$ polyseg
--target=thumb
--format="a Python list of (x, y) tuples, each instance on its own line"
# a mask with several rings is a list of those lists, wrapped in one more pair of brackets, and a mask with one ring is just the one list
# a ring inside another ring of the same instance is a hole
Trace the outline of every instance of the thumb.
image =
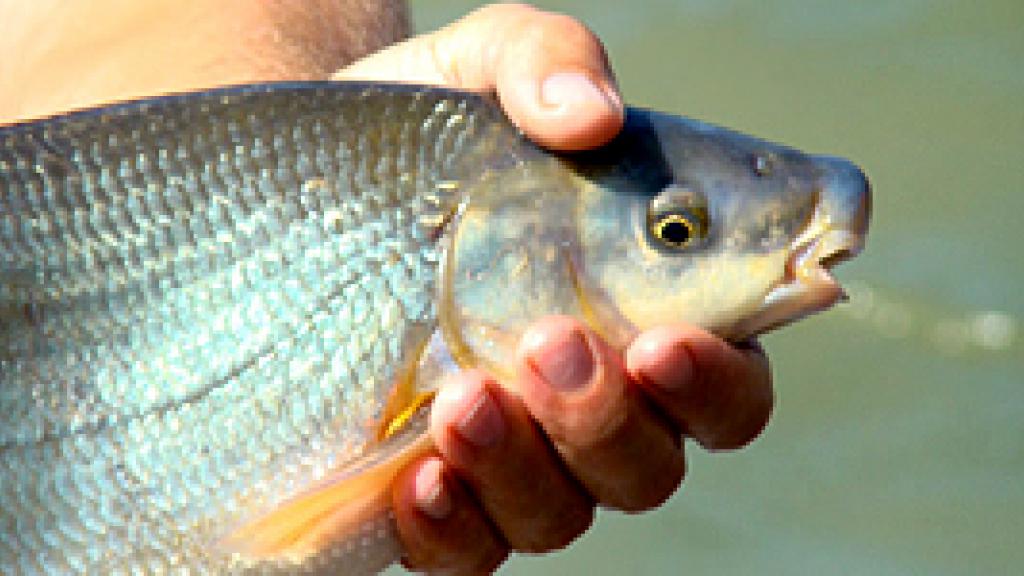
[(596, 147), (610, 140), (621, 128), (624, 116), (623, 107), (602, 44), (583, 24), (572, 18), (521, 5), (495, 5), (482, 8), (439, 31), (415, 37), (360, 60), (334, 74), (333, 79), (392, 81), (438, 85), (474, 91), (495, 92), (509, 118), (532, 139), (543, 146), (558, 150), (571, 151)]

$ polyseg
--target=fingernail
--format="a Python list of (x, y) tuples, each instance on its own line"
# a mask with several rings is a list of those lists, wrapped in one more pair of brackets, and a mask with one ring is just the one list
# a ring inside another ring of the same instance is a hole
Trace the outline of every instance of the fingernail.
[(496, 444), (502, 436), (504, 431), (504, 424), (502, 416), (496, 402), (486, 390), (480, 390), (473, 404), (455, 424), (460, 436), (477, 447), (487, 447)]
[(541, 88), (541, 97), (544, 103), (553, 107), (574, 107), (591, 102), (596, 102), (603, 106), (618, 108), (618, 98), (598, 87), (587, 75), (576, 72), (558, 72), (547, 77), (543, 82)]
[(595, 359), (587, 338), (579, 330), (559, 331), (553, 335), (545, 333), (536, 333), (531, 336), (540, 340), (526, 343), (526, 348), (530, 351), (528, 357), (538, 376), (554, 389), (565, 391), (582, 389), (590, 383), (595, 369)]
[(440, 460), (432, 459), (427, 461), (417, 473), (414, 482), (414, 495), (416, 507), (427, 516), (436, 520), (442, 520), (450, 515), (452, 508), (452, 502), (450, 496), (444, 486), (442, 464)]

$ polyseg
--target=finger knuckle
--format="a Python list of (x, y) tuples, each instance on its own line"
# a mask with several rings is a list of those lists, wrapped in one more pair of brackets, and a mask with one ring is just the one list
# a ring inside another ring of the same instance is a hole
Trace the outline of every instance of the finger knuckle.
[(525, 23), (520, 37), (522, 42), (532, 49), (546, 52), (563, 51), (570, 46), (575, 53), (586, 55), (604, 54), (602, 45), (594, 33), (581, 22), (571, 17), (559, 14), (547, 13), (543, 17)]
[(654, 474), (647, 475), (622, 497), (615, 507), (628, 513), (638, 513), (652, 510), (661, 506), (676, 492), (684, 480), (686, 472), (685, 460), (680, 453), (679, 457), (663, 460), (661, 470)]
[(732, 429), (722, 433), (717, 437), (712, 438), (708, 444), (709, 449), (715, 451), (730, 451), (740, 449), (747, 446), (757, 439), (765, 429), (770, 419), (770, 411), (765, 411), (762, 415), (748, 420), (738, 425)]
[(742, 407), (734, 407), (732, 418), (723, 417), (720, 424), (704, 434), (701, 443), (705, 448), (715, 451), (723, 451), (734, 450), (747, 446), (760, 436), (770, 421), (774, 406), (774, 398), (770, 385), (754, 388)]
[(774, 405), (774, 396), (771, 371), (766, 356), (757, 349), (747, 348), (743, 353), (724, 356), (698, 368), (697, 389), (708, 396), (703, 403), (692, 403), (688, 408), (686, 432), (706, 449), (715, 451), (734, 450), (747, 445), (759, 436), (768, 424)]
[(486, 5), (476, 9), (468, 17), (472, 19), (476, 18), (485, 19), (497, 18), (502, 20), (528, 18), (533, 17), (542, 12), (533, 6), (525, 3), (511, 2), (500, 2)]
[(484, 550), (471, 562), (465, 565), (463, 570), (456, 573), (471, 575), (486, 574), (490, 574), (494, 572), (504, 563), (508, 556), (508, 549), (503, 546), (494, 546)]
[(483, 20), (500, 21), (516, 40), (524, 45), (536, 50), (542, 50), (570, 46), (575, 50), (581, 50), (585, 53), (592, 52), (603, 52), (603, 48), (597, 36), (584, 24), (576, 18), (563, 14), (541, 10), (528, 4), (514, 3), (491, 4), (477, 10), (472, 17)]
[(494, 572), (507, 559), (509, 552), (507, 547), (491, 540), (484, 542), (475, 542), (472, 547), (462, 546), (455, 548), (447, 548), (412, 554), (407, 553), (401, 562), (407, 570), (423, 573), (432, 573), (456, 575), (466, 575), (489, 574)]
[(600, 42), (597, 37), (586, 25), (576, 18), (567, 15), (555, 13), (545, 13), (543, 25), (550, 33), (552, 38), (557, 38), (562, 42), (593, 47), (599, 46)]
[(537, 522), (532, 530), (525, 532), (509, 542), (511, 546), (518, 551), (532, 553), (539, 553), (548, 552), (564, 548), (589, 529), (593, 522), (594, 514), (592, 505), (568, 511), (562, 511), (557, 514), (546, 514)]
[(564, 456), (584, 458), (596, 454), (603, 454), (614, 451), (634, 436), (637, 424), (635, 414), (630, 413), (631, 406), (624, 400), (615, 399), (602, 404), (590, 403), (579, 406), (569, 406), (561, 413), (549, 414), (540, 421), (546, 435)]

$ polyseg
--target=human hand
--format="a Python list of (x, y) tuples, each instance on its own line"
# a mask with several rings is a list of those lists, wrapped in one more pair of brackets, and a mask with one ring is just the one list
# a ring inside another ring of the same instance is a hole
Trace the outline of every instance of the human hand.
[[(683, 326), (661, 328), (641, 335), (622, 355), (576, 321), (557, 317), (540, 321), (523, 337), (519, 355), (517, 396), (480, 371), (467, 371), (443, 385), (433, 405), (430, 431), (439, 454), (408, 467), (397, 481), (392, 504), (411, 569), (475, 574), (496, 568), (511, 550), (538, 552), (561, 548), (589, 528), (595, 505), (636, 512), (658, 506), (676, 490), (686, 470), (681, 437), (689, 436), (710, 450), (744, 446), (765, 427), (773, 403), (767, 358), (757, 347), (737, 348), (701, 330)], [(577, 21), (522, 6), (499, 5), (483, 8), (439, 32), (414, 38), (369, 57), (336, 74), (335, 78), (416, 82), (495, 92), (507, 113), (532, 139), (556, 150), (578, 150), (602, 145), (622, 127), (623, 109), (600, 42)]]
[(335, 73), (333, 79), (391, 81), (446, 86), (468, 90), (495, 93), (509, 118), (534, 141), (551, 148), (566, 151), (597, 147), (611, 139), (621, 129), (624, 117), (623, 106), (603, 47), (593, 34), (577, 21), (567, 16), (543, 12), (528, 6), (500, 4), (485, 7), (436, 32), (415, 37), (373, 54)]
[(440, 454), (410, 466), (397, 481), (392, 504), (411, 568), (454, 573), (477, 573), (492, 570), (504, 560), (510, 550), (541, 552), (561, 548), (589, 528), (595, 504), (633, 513), (661, 505), (676, 489), (686, 473), (682, 437), (686, 435), (712, 451), (739, 448), (756, 437), (766, 424), (773, 402), (767, 359), (758, 347), (736, 348), (699, 329), (681, 325), (646, 331), (621, 355), (573, 319), (555, 316), (536, 323), (521, 341), (518, 369), (520, 396), (516, 396), (479, 371), (466, 372), (446, 383), (435, 400), (429, 429)]

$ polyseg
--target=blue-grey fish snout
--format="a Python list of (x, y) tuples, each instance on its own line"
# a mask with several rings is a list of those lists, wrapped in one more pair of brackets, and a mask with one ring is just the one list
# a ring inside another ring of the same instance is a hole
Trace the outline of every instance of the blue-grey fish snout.
[(871, 188), (868, 178), (858, 166), (848, 160), (837, 157), (818, 157), (822, 167), (820, 186), (822, 208), (826, 211), (833, 226), (846, 232), (857, 238), (862, 242), (867, 232), (871, 210)]

